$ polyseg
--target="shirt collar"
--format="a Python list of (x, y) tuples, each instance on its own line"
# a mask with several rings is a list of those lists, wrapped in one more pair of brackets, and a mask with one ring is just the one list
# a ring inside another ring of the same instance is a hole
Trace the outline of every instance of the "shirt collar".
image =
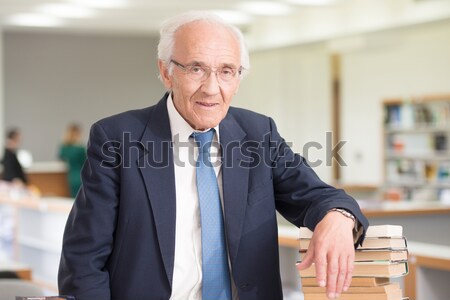
[[(189, 141), (190, 136), (194, 132), (201, 132), (201, 131), (193, 129), (179, 113), (176, 109), (173, 103), (172, 94), (169, 94), (167, 101), (167, 107), (170, 126), (172, 137), (172, 141), (176, 142), (177, 141), (184, 142)], [(215, 138), (219, 142), (219, 127), (218, 125), (214, 128), (216, 133)], [(212, 128), (209, 128), (205, 130), (206, 132)]]

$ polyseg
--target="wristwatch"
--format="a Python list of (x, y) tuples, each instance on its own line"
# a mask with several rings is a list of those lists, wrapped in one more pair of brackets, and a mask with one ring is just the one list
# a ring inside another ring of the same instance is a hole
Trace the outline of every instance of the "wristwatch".
[(329, 212), (335, 211), (340, 213), (346, 217), (352, 219), (354, 222), (353, 235), (355, 246), (356, 247), (358, 242), (363, 233), (363, 228), (360, 223), (355, 217), (352, 213), (344, 209), (340, 208), (333, 208), (328, 211)]
[(335, 211), (340, 213), (348, 218), (352, 219), (356, 224), (356, 219), (354, 215), (346, 210), (345, 209), (337, 208), (333, 208), (328, 211), (328, 212)]

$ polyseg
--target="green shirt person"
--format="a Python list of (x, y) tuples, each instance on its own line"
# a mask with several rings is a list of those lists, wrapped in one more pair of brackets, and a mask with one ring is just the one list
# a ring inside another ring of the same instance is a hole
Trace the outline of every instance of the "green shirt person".
[(60, 147), (59, 152), (59, 158), (66, 162), (68, 169), (68, 173), (67, 173), (70, 192), (71, 197), (75, 197), (79, 190), (81, 186), (81, 177), (80, 175), (82, 167), (86, 159), (86, 150), (84, 146), (80, 144), (79, 140), (81, 136), (81, 127), (77, 124), (70, 124), (67, 129), (65, 138), (63, 143)]

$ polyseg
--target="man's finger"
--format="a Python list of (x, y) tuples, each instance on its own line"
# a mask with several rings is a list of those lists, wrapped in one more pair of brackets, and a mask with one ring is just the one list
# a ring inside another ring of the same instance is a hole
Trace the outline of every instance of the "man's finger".
[(347, 277), (348, 257), (346, 256), (339, 258), (339, 269), (338, 276), (336, 282), (336, 297), (339, 297), (343, 290), (344, 283)]
[(336, 289), (337, 279), (340, 267), (338, 258), (334, 258), (332, 257), (329, 261), (326, 269), (327, 273), (327, 294), (329, 299), (335, 299), (336, 295)]
[(349, 256), (347, 262), (347, 274), (346, 278), (344, 282), (343, 290), (344, 292), (347, 291), (351, 284), (353, 272), (354, 264), (354, 256)]
[(319, 286), (324, 287), (327, 285), (327, 259), (325, 255), (320, 255), (320, 254), (316, 256), (315, 263), (316, 275)]
[(305, 255), (302, 261), (296, 265), (298, 270), (302, 270), (307, 268), (311, 266), (314, 261), (314, 258), (313, 251), (308, 250)]

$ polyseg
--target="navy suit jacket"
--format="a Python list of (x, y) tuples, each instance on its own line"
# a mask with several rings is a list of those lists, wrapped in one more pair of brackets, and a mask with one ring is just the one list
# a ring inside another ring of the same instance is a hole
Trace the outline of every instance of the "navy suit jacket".
[[(65, 229), (59, 275), (60, 294), (75, 295), (79, 300), (124, 299), (169, 300), (174, 269), (176, 205), (173, 152), (171, 146), (171, 133), (166, 105), (167, 93), (158, 104), (144, 109), (127, 112), (101, 120), (92, 126), (88, 147), (88, 157), (82, 172), (83, 185), (76, 199)], [(272, 119), (243, 109), (230, 108), (227, 115), (220, 124), (220, 140), (222, 148), (223, 197), (226, 233), (232, 273), (241, 300), (273, 300), (282, 299), (282, 292), (279, 265), (276, 210), (296, 226), (306, 226), (313, 230), (329, 209), (336, 207), (344, 208), (352, 212), (367, 229), (368, 224), (355, 201), (341, 190), (336, 189), (322, 182), (301, 156), (293, 153), (278, 133)]]

